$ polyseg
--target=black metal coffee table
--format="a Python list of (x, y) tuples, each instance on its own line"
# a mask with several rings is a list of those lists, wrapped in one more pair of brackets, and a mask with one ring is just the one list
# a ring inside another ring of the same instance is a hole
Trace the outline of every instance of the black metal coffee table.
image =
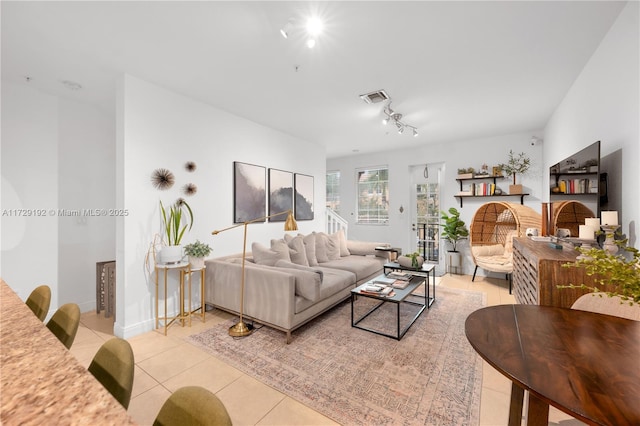
[[(426, 281), (426, 292), (428, 300), (428, 307), (429, 309), (435, 300), (435, 283), (436, 279), (435, 274), (435, 264), (424, 263), (420, 268), (414, 268), (402, 266), (397, 262), (388, 262), (383, 265), (383, 271), (386, 276), (387, 270), (394, 271), (402, 271), (410, 273), (412, 275), (425, 277)], [(430, 274), (432, 277), (432, 287), (433, 293), (431, 296), (429, 285), (429, 280)]]
[[(357, 287), (351, 291), (351, 326), (384, 336), (400, 340), (417, 319), (427, 307), (431, 301), (426, 290), (424, 295), (413, 295), (413, 291), (425, 282), (425, 278), (421, 276), (415, 276), (409, 281), (409, 285), (403, 289), (394, 288), (392, 296), (385, 296), (363, 292), (364, 288), (373, 281), (387, 279), (384, 274), (372, 280)], [(360, 325), (358, 324), (379, 308), (386, 303), (392, 303), (396, 304), (397, 314), (397, 334), (394, 335)], [(380, 302), (358, 319), (354, 319), (354, 304), (358, 296), (380, 300)], [(400, 318), (400, 308), (402, 304), (409, 304), (419, 306), (419, 310), (407, 325), (401, 329)], [(422, 298), (422, 302), (407, 300), (409, 297)], [(428, 282), (426, 285), (428, 289)]]

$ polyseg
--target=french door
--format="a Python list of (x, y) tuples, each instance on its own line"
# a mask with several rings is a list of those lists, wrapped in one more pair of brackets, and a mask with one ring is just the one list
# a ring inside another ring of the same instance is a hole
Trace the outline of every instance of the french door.
[(425, 258), (425, 262), (436, 264), (438, 270), (443, 270), (440, 266), (440, 213), (441, 209), (440, 200), (440, 180), (443, 167), (443, 163), (434, 163), (426, 165), (412, 166), (410, 172), (411, 178), (411, 240), (408, 245), (412, 250), (417, 251)]

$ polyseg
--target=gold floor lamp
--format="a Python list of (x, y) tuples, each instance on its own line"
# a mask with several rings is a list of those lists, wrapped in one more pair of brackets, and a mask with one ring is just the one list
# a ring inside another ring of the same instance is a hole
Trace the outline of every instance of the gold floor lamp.
[(241, 273), (241, 288), (239, 316), (239, 322), (233, 326), (229, 328), (229, 335), (236, 337), (248, 336), (252, 331), (243, 321), (245, 276), (246, 248), (247, 242), (247, 226), (252, 223), (258, 222), (262, 222), (267, 219), (286, 214), (288, 215), (284, 226), (284, 231), (294, 231), (298, 229), (297, 224), (294, 218), (291, 210), (281, 212), (243, 222), (220, 230), (216, 230), (212, 232), (213, 236), (222, 232), (242, 226), (244, 226), (244, 236)]

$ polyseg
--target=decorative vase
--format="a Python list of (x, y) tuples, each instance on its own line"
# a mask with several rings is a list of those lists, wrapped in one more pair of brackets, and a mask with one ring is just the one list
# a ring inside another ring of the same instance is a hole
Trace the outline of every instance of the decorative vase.
[(183, 249), (182, 245), (175, 245), (173, 246), (163, 246), (159, 253), (159, 257), (160, 263), (168, 264), (179, 263), (184, 257), (183, 253)]
[(204, 268), (204, 262), (205, 258), (203, 257), (197, 257), (189, 256), (189, 261), (192, 270), (199, 270)]
[(424, 260), (421, 256), (416, 257), (417, 265), (419, 266), (414, 266), (414, 264), (412, 258), (408, 256), (399, 256), (397, 260), (398, 264), (403, 267), (408, 268), (418, 269), (422, 267)]

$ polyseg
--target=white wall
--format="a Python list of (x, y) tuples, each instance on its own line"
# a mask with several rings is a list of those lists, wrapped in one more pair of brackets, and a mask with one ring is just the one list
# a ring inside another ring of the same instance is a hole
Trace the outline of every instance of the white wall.
[[(59, 207), (74, 211), (80, 211), (80, 216), (59, 216), (59, 242), (58, 261), (60, 285), (59, 289), (60, 303), (74, 302), (79, 303), (82, 313), (96, 308), (96, 262), (115, 260), (115, 217), (109, 214), (115, 205), (115, 131), (113, 118), (102, 114), (88, 105), (69, 100), (59, 99), (59, 139), (58, 148), (59, 170)], [(85, 214), (86, 209), (107, 211), (106, 215)]]
[[(182, 242), (187, 243), (198, 239), (211, 245), (214, 250), (213, 257), (242, 251), (242, 229), (232, 230), (214, 237), (210, 232), (233, 224), (233, 161), (239, 161), (314, 176), (314, 193), (315, 220), (299, 222), (300, 232), (305, 233), (324, 229), (325, 181), (325, 154), (323, 148), (179, 95), (131, 76), (124, 76), (120, 84), (118, 98), (117, 160), (122, 166), (122, 178), (117, 177), (116, 197), (118, 205), (128, 211), (129, 215), (119, 220), (117, 227), (117, 292), (118, 296), (116, 330), (117, 335), (127, 337), (152, 329), (154, 317), (154, 276), (149, 274), (149, 263), (145, 263), (145, 258), (155, 235), (160, 232), (159, 200), (168, 205), (182, 195), (181, 188), (185, 183), (195, 183), (199, 189), (194, 196), (185, 197), (194, 212), (194, 226)], [(270, 238), (281, 238), (284, 232), (281, 224), (251, 224), (248, 240), (269, 244)], [(152, 187), (150, 178), (153, 171), (160, 167), (170, 169), (177, 179), (174, 187), (167, 191), (159, 191)], [(188, 173), (183, 166), (187, 161), (194, 161), (198, 167), (194, 173)], [(176, 289), (176, 277), (173, 273), (169, 282), (171, 288)], [(170, 310), (175, 308), (175, 299), (170, 297)]]
[[(542, 188), (540, 184), (543, 172), (541, 145), (531, 146), (531, 136), (541, 136), (541, 130), (516, 134), (443, 144), (429, 144), (417, 149), (405, 150), (398, 150), (328, 159), (327, 164), (327, 171), (339, 170), (341, 174), (341, 184), (340, 191), (341, 213), (349, 222), (349, 238), (383, 242), (387, 242), (406, 251), (410, 235), (412, 235), (410, 205), (411, 184), (410, 167), (430, 163), (444, 163), (444, 171), (441, 184), (442, 189), (441, 208), (445, 210), (455, 206), (461, 213), (461, 218), (469, 226), (474, 213), (482, 203), (494, 200), (512, 202), (519, 202), (520, 198), (465, 198), (462, 209), (454, 195), (460, 190), (456, 179), (457, 169), (472, 167), (479, 169), (483, 162), (490, 167), (507, 162), (509, 149), (515, 153), (526, 152), (531, 159), (532, 165), (526, 176), (518, 176), (518, 183), (524, 184), (524, 191), (532, 194), (524, 198), (525, 204), (537, 211), (541, 210)], [(355, 223), (356, 213), (356, 169), (384, 165), (389, 166), (390, 206), (390, 219), (388, 225), (359, 225)], [(464, 242), (458, 246), (465, 257), (463, 273), (473, 273), (474, 266), (470, 256), (468, 244)], [(507, 194), (510, 180), (498, 181), (498, 185)], [(407, 135), (393, 135), (393, 137), (410, 137)], [(399, 212), (400, 205), (404, 207), (404, 213)], [(478, 275), (485, 273), (478, 270)]]
[(107, 217), (67, 216), (59, 212), (115, 206), (114, 167), (114, 118), (106, 116), (90, 106), (52, 96), (33, 89), (26, 84), (2, 83), (2, 212), (21, 208), (36, 214), (39, 210), (46, 216), (14, 217), (8, 213), (2, 215), (2, 277), (24, 300), (38, 284), (48, 284), (52, 289), (51, 313), (62, 304), (69, 302), (77, 303), (83, 312), (95, 309), (95, 262), (115, 258), (115, 219)]
[(604, 170), (610, 175), (610, 188), (613, 207), (619, 210), (622, 231), (628, 235), (632, 245), (636, 246), (640, 214), (640, 203), (638, 195), (640, 152), (640, 114), (639, 55), (640, 49), (639, 16), (639, 2), (629, 2), (548, 122), (544, 132), (544, 163), (547, 168), (564, 158), (600, 139)]
[[(1, 149), (2, 179), (1, 207), (2, 213), (2, 277), (24, 301), (37, 285), (48, 284), (52, 291), (51, 309), (54, 310), (58, 303), (58, 230), (56, 213), (58, 208), (58, 103), (55, 97), (45, 95), (24, 85), (2, 83), (2, 145)], [(34, 212), (37, 216), (24, 216)]]

